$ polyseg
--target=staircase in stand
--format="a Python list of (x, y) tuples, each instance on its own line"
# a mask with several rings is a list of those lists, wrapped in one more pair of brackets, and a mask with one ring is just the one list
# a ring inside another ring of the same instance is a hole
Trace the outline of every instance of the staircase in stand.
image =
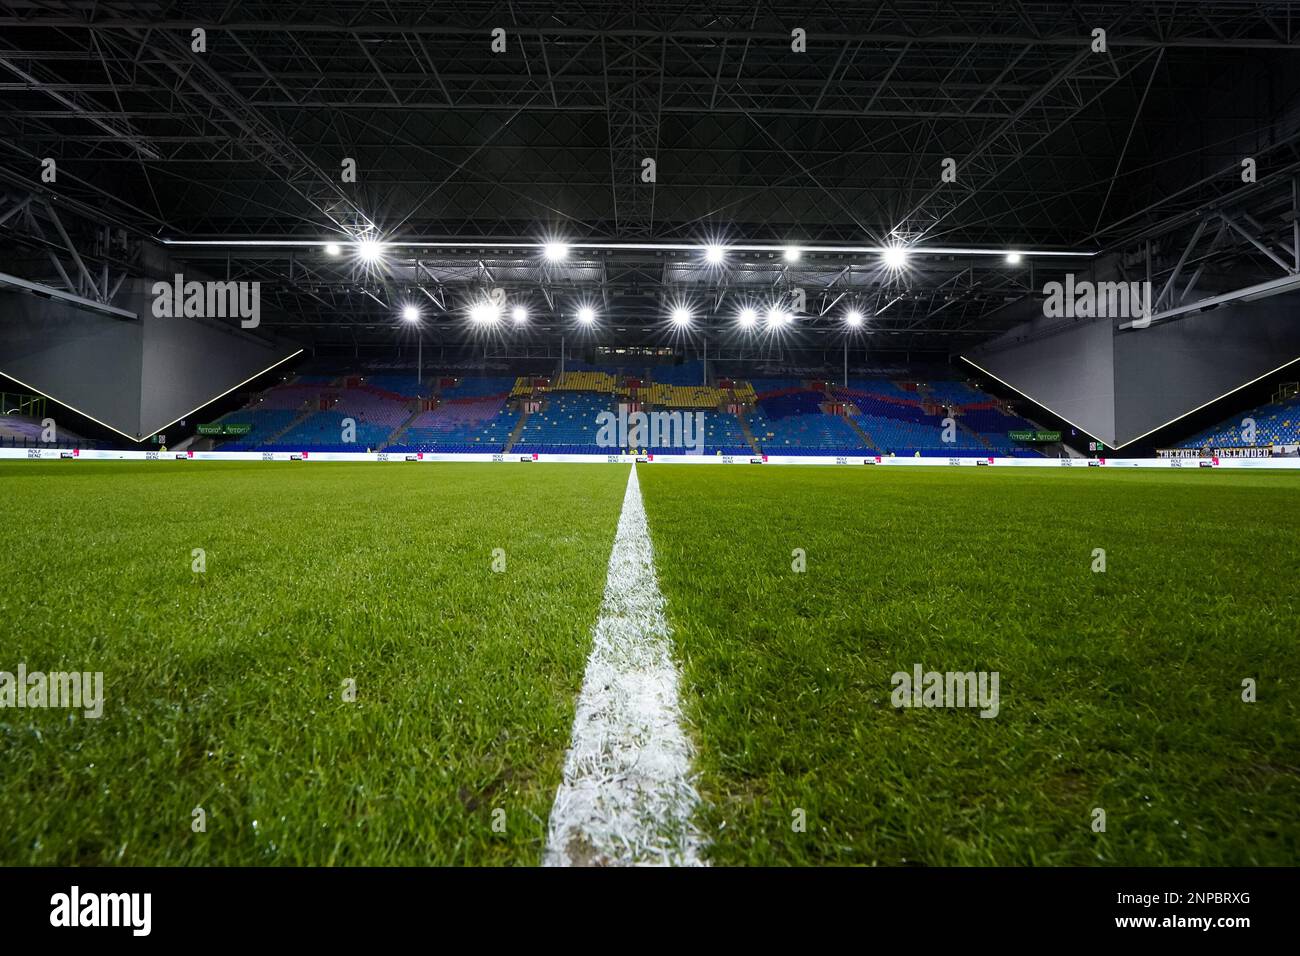
[(760, 446), (751, 431), (748, 422), (743, 414), (737, 415), (741, 425), (742, 432), (755, 455), (762, 454)]
[(504, 453), (510, 453), (522, 434), (525, 425), (531, 413), (528, 411), (524, 411), (505, 443), (504, 449)]
[(850, 416), (844, 416), (845, 421), (849, 424), (856, 434), (860, 436), (869, 448), (879, 453), (880, 449), (868, 432), (858, 424), (854, 417)]
[(406, 431), (417, 417), (422, 414), (422, 410), (418, 407), (419, 403), (417, 401), (415, 410), (411, 412), (408, 416), (389, 436), (384, 442), (380, 444), (376, 450), (382, 452), (392, 446), (402, 444), (405, 437)]

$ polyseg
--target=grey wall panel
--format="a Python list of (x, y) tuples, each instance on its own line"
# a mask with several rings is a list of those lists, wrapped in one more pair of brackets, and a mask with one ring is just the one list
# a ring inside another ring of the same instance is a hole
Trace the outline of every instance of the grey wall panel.
[(149, 283), (142, 283), (129, 294), (126, 307), (141, 314), (144, 332), (140, 408), (141, 437), (146, 437), (296, 353), (298, 348), (263, 340), (235, 326), (210, 320), (153, 316)]
[(1115, 407), (1113, 339), (1110, 320), (1049, 320), (1040, 317), (968, 355), (970, 361), (1066, 420), (1110, 444), (1114, 444)]
[(1121, 447), (1300, 357), (1300, 294), (1291, 294), (1250, 302), (1236, 302), (1205, 313), (1140, 329), (1116, 332), (1117, 320), (1033, 319), (968, 354), (970, 361), (1060, 416), (1115, 447)]
[(136, 440), (143, 440), (182, 417), (296, 353), (297, 347), (265, 340), (231, 325), (204, 319), (154, 317), (149, 281), (137, 280), (125, 287), (113, 304), (137, 313), (138, 320), (120, 319), (68, 303), (21, 293), (0, 291), (0, 371)]
[(118, 318), (61, 301), (10, 291), (0, 291), (0, 372), (133, 438), (139, 431), (143, 322)]
[(1300, 357), (1300, 296), (1292, 294), (1252, 302), (1238, 302), (1174, 322), (1158, 323), (1149, 328), (1118, 333), (1115, 339), (1115, 394), (1117, 445), (1123, 445), (1208, 403)]

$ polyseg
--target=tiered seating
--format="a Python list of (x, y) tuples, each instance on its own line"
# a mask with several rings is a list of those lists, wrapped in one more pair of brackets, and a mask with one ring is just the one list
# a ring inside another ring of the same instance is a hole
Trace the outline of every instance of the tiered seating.
[(743, 404), (754, 404), (758, 399), (751, 381), (737, 381), (733, 383), (732, 391), (737, 401)]
[(850, 391), (866, 393), (877, 397), (909, 402), (919, 402), (921, 398), (920, 393), (915, 389), (905, 388), (892, 380), (884, 378), (850, 378), (848, 387)]
[(552, 387), (554, 391), (577, 391), (598, 392), (612, 394), (616, 391), (616, 379), (608, 373), (603, 371), (566, 371), (559, 378)]
[(288, 384), (276, 385), (262, 393), (256, 406), (263, 409), (292, 409), (300, 411), (308, 407), (308, 403), (316, 401), (324, 387), (317, 383), (305, 383), (296, 381)]
[(388, 393), (407, 398), (427, 397), (431, 394), (432, 388), (429, 378), (425, 377), (422, 383), (414, 374), (379, 373), (367, 375), (364, 380), (365, 384)]
[(987, 407), (968, 405), (961, 409), (960, 421), (967, 427), (977, 432), (1000, 454), (1013, 456), (1017, 452), (1036, 454), (1033, 450), (1018, 445), (1007, 436), (1010, 430), (1034, 430), (1038, 427), (1031, 422), (1014, 414), (1006, 413), (996, 407)]
[(97, 447), (101, 443), (83, 438), (61, 427), (57, 427), (54, 435), (55, 441), (51, 443), (43, 440), (46, 430), (41, 421), (14, 415), (0, 416), (0, 446), (15, 447), (41, 447), (86, 448)]
[(913, 456), (918, 452), (925, 457), (968, 456), (984, 456), (990, 454), (988, 447), (960, 429), (955, 432), (953, 442), (947, 443), (942, 440), (943, 431), (940, 417), (928, 417), (921, 421), (867, 414), (854, 419), (883, 453), (904, 456)]
[[(338, 389), (336, 400), (328, 410), (319, 411), (297, 424), (273, 443), (261, 445), (264, 450), (310, 450), (348, 452), (379, 448), (409, 415), (408, 404), (401, 396), (369, 386)], [(355, 427), (354, 442), (344, 442), (344, 419), (351, 419)]]
[[(693, 415), (703, 414), (703, 451), (696, 447), (654, 445), (645, 450), (657, 455), (676, 455), (701, 453), (711, 455), (752, 455), (753, 451), (746, 438), (740, 421), (735, 415), (716, 411), (685, 412), (692, 420), (691, 429), (695, 428)], [(697, 440), (697, 435), (693, 430), (690, 437), (693, 446)], [(671, 441), (677, 437), (674, 432)]]
[(974, 403), (985, 403), (990, 401), (988, 396), (963, 382), (955, 381), (939, 381), (926, 384), (928, 391), (935, 400), (944, 405), (968, 405)]
[(702, 360), (686, 361), (676, 366), (659, 366), (652, 369), (653, 381), (658, 384), (684, 386), (700, 386), (704, 381), (704, 364)]
[(826, 414), (820, 411), (771, 418), (759, 409), (748, 418), (751, 433), (764, 453), (776, 455), (822, 455), (848, 453), (861, 454), (867, 450), (865, 443), (842, 416)]
[(869, 435), (880, 451), (900, 455), (946, 456), (966, 454), (988, 454), (988, 447), (959, 429), (951, 443), (943, 441), (943, 416), (926, 414), (917, 395), (898, 388), (883, 388), (878, 392), (864, 390), (863, 386), (874, 387), (872, 382), (852, 381), (850, 387), (831, 389), (835, 396), (851, 403), (859, 412), (854, 418), (859, 427)]
[(249, 424), (253, 427), (249, 433), (235, 440), (226, 442), (220, 445), (220, 451), (240, 451), (259, 450), (262, 445), (284, 429), (299, 416), (300, 412), (297, 408), (267, 408), (260, 404), (255, 406), (230, 412), (218, 419), (218, 423), (228, 423)]
[[(860, 453), (867, 448), (861, 437), (842, 416), (827, 414), (820, 408), (827, 399), (823, 393), (806, 388), (788, 385), (790, 380), (765, 380), (758, 384), (758, 407), (749, 419), (750, 429), (763, 452), (778, 455)], [(774, 382), (781, 383), (777, 388), (764, 388)]]
[(507, 408), (503, 397), (448, 399), (436, 409), (420, 413), (407, 426), (388, 450), (396, 452), (497, 453), (503, 450), (520, 417), (519, 411)]
[(753, 379), (752, 384), (757, 397), (761, 399), (765, 396), (780, 392), (792, 390), (806, 390), (805, 380), (795, 378), (764, 378), (762, 379)]
[[(1300, 394), (1278, 402), (1271, 402), (1222, 422), (1193, 436), (1181, 444), (1189, 448), (1217, 448), (1259, 446), (1300, 443)], [(1253, 418), (1255, 422), (1255, 434), (1253, 443), (1244, 440), (1242, 420), (1246, 418)]]
[(672, 409), (697, 409), (716, 408), (726, 397), (724, 393), (715, 388), (703, 386), (683, 386), (660, 384), (655, 384), (641, 393), (642, 400), (654, 406)]
[(461, 377), (454, 386), (441, 390), (445, 398), (473, 398), (493, 396), (505, 396), (509, 395), (517, 380), (512, 377), (497, 376)]
[(516, 378), (515, 383), (510, 392), (510, 398), (514, 399), (530, 397), (534, 391), (533, 377), (529, 376), (521, 376)]
[(599, 412), (617, 412), (612, 397), (589, 391), (552, 392), (545, 409), (529, 416), (513, 450), (523, 453), (545, 452), (575, 454), (608, 454), (617, 452), (618, 448), (605, 448), (597, 445), (597, 437), (600, 427), (596, 419)]

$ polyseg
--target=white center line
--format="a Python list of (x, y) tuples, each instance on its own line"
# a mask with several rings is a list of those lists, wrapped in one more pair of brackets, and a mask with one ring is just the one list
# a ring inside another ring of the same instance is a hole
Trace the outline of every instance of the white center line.
[(691, 819), (699, 799), (691, 775), (692, 746), (681, 725), (678, 692), (679, 678), (672, 655), (671, 635), (653, 565), (653, 551), (634, 463), (630, 474), (609, 565), (605, 592), (579, 700), (562, 782), (551, 811), (544, 866), (618, 865), (705, 865), (699, 854), (705, 841)]

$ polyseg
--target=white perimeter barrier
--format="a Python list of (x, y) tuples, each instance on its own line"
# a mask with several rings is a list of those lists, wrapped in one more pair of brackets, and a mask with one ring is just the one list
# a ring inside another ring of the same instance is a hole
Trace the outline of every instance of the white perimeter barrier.
[(926, 466), (1074, 468), (1100, 467), (1175, 468), (1189, 469), (1204, 468), (1300, 469), (1300, 457), (1219, 458), (1112, 458), (1094, 459), (979, 457), (788, 456), (665, 455), (493, 454), (386, 453), (292, 452), (261, 452), (101, 450), (78, 450), (34, 448), (0, 448), (0, 459), (63, 460), (148, 460), (305, 462), (413, 462), (616, 463), (770, 465)]

